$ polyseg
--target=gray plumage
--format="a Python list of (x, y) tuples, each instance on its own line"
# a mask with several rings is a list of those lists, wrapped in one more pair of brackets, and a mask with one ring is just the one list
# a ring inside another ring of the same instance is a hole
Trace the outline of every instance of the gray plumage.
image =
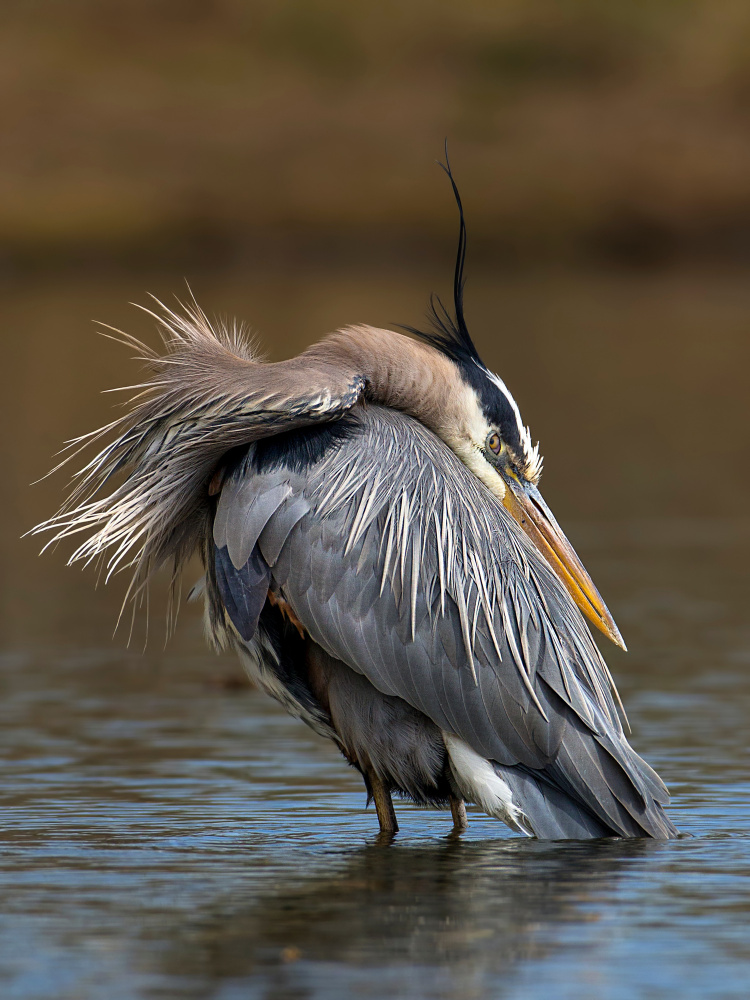
[[(298, 474), (286, 464), (252, 475), (253, 451), (223, 487), (214, 528), (214, 541), (236, 567), (255, 545), (279, 590), (313, 640), (332, 657), (364, 676), (377, 691), (403, 700), (442, 730), (456, 734), (517, 788), (532, 830), (541, 830), (545, 812), (554, 814), (549, 828), (565, 833), (567, 821), (557, 814), (565, 808), (582, 829), (663, 836), (671, 830), (657, 804), (667, 802), (666, 789), (654, 773), (629, 747), (620, 725), (608, 671), (586, 627), (563, 588), (504, 509), (437, 438), (411, 418), (380, 407), (358, 407), (350, 416), (351, 436), (331, 448), (320, 460)], [(246, 584), (230, 573), (224, 586), (233, 594), (245, 591)], [(242, 613), (232, 624), (246, 636)], [(310, 511), (299, 518), (300, 498)], [(267, 540), (285, 536), (281, 548)], [(590, 812), (584, 824), (580, 805)]]
[[(254, 679), (293, 713), (339, 745), (347, 759), (360, 769), (381, 813), (382, 796), (395, 789), (419, 802), (445, 805), (457, 798), (473, 800), (517, 830), (542, 837), (673, 836), (677, 833), (661, 807), (669, 800), (662, 781), (628, 744), (620, 722), (612, 678), (567, 588), (494, 492), (491, 466), (486, 473), (458, 435), (481, 411), (448, 358), (436, 349), (397, 334), (363, 327), (340, 332), (291, 362), (262, 365), (237, 333), (214, 330), (196, 306), (183, 315), (168, 311), (160, 316), (168, 351), (164, 358), (147, 353), (154, 377), (142, 385), (128, 415), (77, 445), (109, 435), (114, 439), (85, 467), (72, 498), (59, 514), (37, 530), (53, 530), (54, 539), (88, 532), (70, 561), (108, 557), (109, 572), (128, 565), (134, 572), (130, 595), (138, 594), (159, 566), (171, 562), (174, 581), (194, 550), (205, 560), (208, 633), (215, 646), (236, 648)], [(97, 493), (119, 471), (127, 478), (106, 497)], [(526, 438), (519, 432), (514, 468), (522, 469)], [(529, 468), (538, 468), (538, 457), (529, 453)]]

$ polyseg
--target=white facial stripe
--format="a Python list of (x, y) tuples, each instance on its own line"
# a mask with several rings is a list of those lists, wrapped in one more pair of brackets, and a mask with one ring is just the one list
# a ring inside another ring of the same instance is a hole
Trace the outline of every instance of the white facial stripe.
[(522, 420), (518, 406), (502, 379), (497, 375), (482, 366), (479, 366), (488, 379), (503, 393), (514, 414), (516, 421), (520, 438), (523, 441), (528, 432), (524, 426)]
[(483, 456), (482, 452), (487, 435), (494, 429), (489, 426), (482, 410), (475, 390), (464, 383), (454, 396), (452, 401), (455, 405), (447, 421), (433, 428), (443, 440), (462, 461), (501, 501), (505, 494), (505, 486), (502, 479)]
[(528, 466), (528, 474), (532, 481), (537, 481), (541, 474), (542, 460), (539, 454), (539, 445), (533, 446), (529, 428), (523, 424), (518, 405), (505, 384), (499, 376), (491, 372), (479, 363), (475, 362), (480, 369), (504, 396), (510, 406), (515, 418), (520, 439)]

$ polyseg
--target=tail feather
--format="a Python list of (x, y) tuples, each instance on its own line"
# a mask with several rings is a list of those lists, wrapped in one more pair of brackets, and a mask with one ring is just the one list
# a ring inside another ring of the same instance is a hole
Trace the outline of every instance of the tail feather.
[(510, 787), (514, 799), (523, 811), (534, 836), (540, 839), (589, 839), (612, 836), (613, 831), (565, 792), (531, 773), (518, 767), (504, 766), (493, 762), (493, 767), (498, 776)]
[(661, 839), (677, 836), (677, 831), (662, 808), (670, 800), (666, 788), (655, 773), (633, 750), (624, 738), (605, 732), (592, 732), (570, 709), (561, 707), (561, 714), (567, 716), (565, 734), (554, 762), (545, 769), (546, 777), (556, 786), (579, 802), (617, 835), (636, 836), (649, 836)]
[(669, 798), (661, 794), (657, 798), (651, 790), (654, 783), (642, 772), (645, 782), (634, 782), (627, 771), (636, 771), (641, 760), (629, 747), (621, 753), (629, 758), (626, 762), (615, 759), (590, 733), (575, 731), (567, 734), (555, 761), (542, 770), (536, 771), (520, 766), (505, 766), (492, 761), (493, 770), (511, 787), (517, 805), (524, 813), (535, 836), (543, 838), (582, 838), (606, 836), (651, 837), (658, 839), (673, 839), (678, 832), (662, 808)]

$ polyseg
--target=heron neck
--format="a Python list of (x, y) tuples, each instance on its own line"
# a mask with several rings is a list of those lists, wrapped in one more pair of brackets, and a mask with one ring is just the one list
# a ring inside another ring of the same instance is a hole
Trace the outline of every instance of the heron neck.
[(339, 366), (343, 365), (367, 379), (366, 397), (369, 401), (404, 412), (414, 417), (445, 439), (448, 425), (455, 420), (460, 397), (466, 388), (458, 373), (455, 364), (431, 346), (390, 330), (358, 325), (339, 331), (305, 353)]

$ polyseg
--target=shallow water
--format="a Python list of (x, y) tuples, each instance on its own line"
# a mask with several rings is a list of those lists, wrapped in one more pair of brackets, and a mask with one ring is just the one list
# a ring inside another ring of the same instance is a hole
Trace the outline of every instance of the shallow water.
[[(454, 839), (447, 815), (397, 804), (402, 831), (390, 847), (377, 843), (374, 810), (365, 811), (362, 783), (333, 750), (259, 694), (241, 685), (238, 666), (204, 651), (196, 609), (187, 608), (166, 650), (156, 627), (146, 654), (111, 633), (122, 589), (93, 590), (93, 578), (65, 568), (61, 551), (36, 560), (36, 543), (4, 537), (1, 670), (0, 995), (15, 998), (348, 998), (577, 998), (746, 997), (750, 992), (750, 793), (748, 737), (750, 710), (750, 526), (734, 503), (747, 485), (743, 462), (722, 469), (721, 488), (703, 509), (674, 485), (695, 476), (701, 461), (686, 469), (684, 441), (674, 441), (647, 478), (653, 510), (643, 512), (643, 483), (614, 473), (635, 447), (618, 413), (637, 390), (639, 412), (671, 418), (671, 408), (711, 374), (705, 357), (658, 393), (653, 371), (668, 357), (686, 309), (673, 284), (572, 283), (549, 279), (512, 290), (511, 306), (528, 320), (539, 359), (557, 349), (534, 332), (546, 314), (564, 315), (589, 295), (596, 315), (614, 315), (623, 300), (645, 324), (668, 313), (673, 322), (652, 332), (649, 375), (621, 366), (608, 400), (600, 384), (586, 396), (586, 372), (541, 365), (513, 380), (496, 358), (488, 358), (531, 402), (524, 415), (549, 429), (550, 498), (618, 620), (632, 652), (607, 654), (629, 714), (635, 747), (662, 773), (674, 796), (670, 815), (688, 836), (673, 842), (542, 843), (520, 839), (474, 810), (466, 837)], [(51, 480), (31, 492), (25, 483), (44, 468), (53, 442), (92, 426), (94, 389), (118, 382), (117, 365), (91, 362), (89, 331), (72, 320), (132, 296), (142, 283), (121, 278), (100, 291), (92, 308), (85, 288), (50, 287), (6, 295), (6, 314), (21, 327), (17, 371), (4, 396), (17, 418), (3, 425), (13, 447), (3, 487), (6, 521), (24, 528), (53, 507), (62, 483)], [(290, 351), (306, 338), (310, 302), (385, 298), (384, 312), (410, 301), (416, 282), (401, 288), (387, 276), (298, 289), (299, 334)], [(706, 321), (718, 317), (711, 353), (725, 357), (727, 390), (742, 381), (735, 328), (749, 301), (735, 286), (730, 324), (726, 294), (708, 281), (700, 298)], [(597, 419), (582, 426), (574, 449), (560, 430), (554, 386), (561, 379), (578, 380), (573, 413), (596, 405)], [(726, 449), (741, 457), (747, 447), (747, 427), (729, 424)], [(210, 286), (214, 297), (243, 298), (238, 278), (224, 278)], [(279, 281), (255, 290), (269, 314)], [(28, 398), (29, 371), (44, 392)], [(641, 324), (638, 344), (651, 343)], [(717, 406), (732, 407), (716, 389)]]

